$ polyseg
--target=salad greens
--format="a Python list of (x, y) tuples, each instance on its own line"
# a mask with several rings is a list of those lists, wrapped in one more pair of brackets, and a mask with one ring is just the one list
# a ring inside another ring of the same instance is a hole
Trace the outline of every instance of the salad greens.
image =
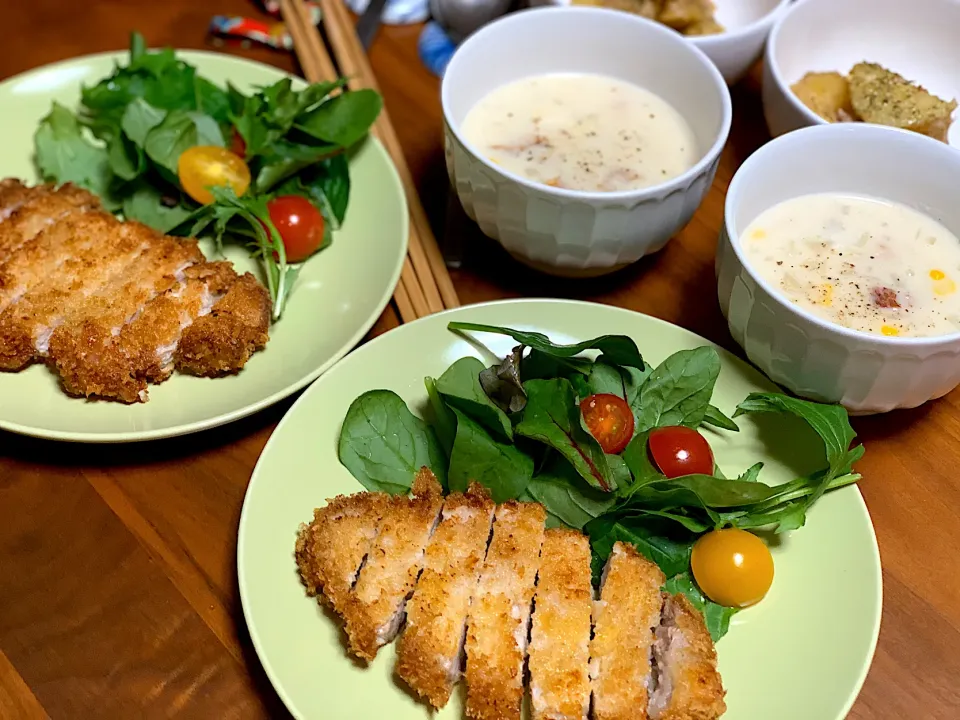
[[(36, 131), (34, 141), (37, 168), (45, 181), (57, 183), (72, 182), (98, 195), (106, 209), (173, 235), (195, 235), (204, 231), (212, 232), (219, 250), (224, 236), (240, 237), (248, 241), (265, 266), (276, 321), (295, 280), (295, 267), (287, 263), (282, 240), (269, 216), (267, 202), (283, 195), (301, 195), (314, 204), (325, 220), (322, 249), (330, 244), (333, 232), (344, 220), (350, 193), (350, 176), (345, 151), (365, 137), (383, 106), (379, 93), (366, 89), (347, 92), (343, 78), (294, 90), (288, 77), (248, 95), (229, 84), (224, 89), (198, 75), (196, 68), (178, 58), (172, 49), (148, 51), (141, 35), (132, 33), (128, 63), (94, 85), (82, 89), (80, 106), (75, 111), (55, 103)], [(183, 190), (177, 172), (181, 153), (194, 146), (230, 147), (240, 152), (251, 174), (251, 186), (239, 197), (223, 184), (210, 204), (200, 205)]]
[[(464, 490), (471, 479), (487, 487), (497, 502), (513, 499), (540, 502), (548, 512), (548, 524), (580, 529), (590, 537), (596, 578), (616, 541), (630, 542), (667, 575), (666, 590), (684, 593), (703, 613), (714, 640), (723, 636), (735, 611), (707, 600), (692, 577), (690, 562), (693, 545), (703, 533), (724, 527), (767, 528), (775, 534), (801, 527), (811, 506), (827, 491), (857, 482), (852, 466), (863, 454), (863, 446), (851, 447), (855, 434), (842, 407), (805, 401), (777, 393), (751, 393), (737, 407), (731, 419), (710, 403), (720, 369), (720, 357), (712, 346), (676, 352), (654, 368), (647, 365), (631, 337), (611, 334), (572, 345), (557, 345), (541, 334), (485, 325), (449, 323), (450, 330), (504, 334), (520, 343), (504, 360), (488, 368), (475, 357), (460, 358), (438, 379), (426, 378), (428, 423), (415, 417), (396, 393), (378, 389), (359, 396), (348, 409), (339, 438), (339, 458), (366, 489), (407, 493), (417, 467), (426, 464), (451, 491)], [(800, 418), (822, 441), (827, 467), (777, 486), (762, 483), (760, 461), (729, 479), (716, 467), (712, 475), (694, 474), (668, 479), (651, 459), (647, 439), (654, 428), (683, 425), (694, 429), (709, 424), (717, 432), (738, 431), (735, 418), (751, 413), (782, 413)], [(612, 393), (624, 398), (635, 418), (634, 435), (620, 455), (608, 455), (584, 425), (579, 402), (595, 393)]]

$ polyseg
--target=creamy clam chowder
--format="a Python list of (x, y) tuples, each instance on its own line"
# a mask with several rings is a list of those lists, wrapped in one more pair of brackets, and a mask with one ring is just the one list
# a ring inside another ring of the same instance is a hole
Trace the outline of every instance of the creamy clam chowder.
[(889, 336), (923, 337), (960, 332), (960, 296), (957, 284), (960, 279), (960, 239), (932, 218), (901, 204), (865, 197), (836, 194), (813, 194), (788, 200), (765, 211), (745, 229), (740, 241), (749, 264), (786, 298), (821, 318), (850, 329)]
[(477, 103), (466, 116), (461, 129), (465, 138), (490, 160), (509, 171), (539, 183), (572, 190), (610, 192), (652, 187), (680, 175), (694, 165), (699, 157), (696, 140), (688, 123), (669, 103), (648, 90), (614, 78), (592, 74), (551, 74), (533, 76), (496, 88)]

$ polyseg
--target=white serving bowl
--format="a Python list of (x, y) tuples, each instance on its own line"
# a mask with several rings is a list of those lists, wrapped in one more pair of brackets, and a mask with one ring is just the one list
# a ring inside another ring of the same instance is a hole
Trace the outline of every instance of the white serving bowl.
[[(722, 77), (706, 56), (670, 29), (637, 16), (593, 7), (551, 7), (514, 12), (474, 33), (457, 49), (444, 74), (441, 92), (445, 126), (445, 150), (448, 173), (466, 213), (518, 260), (549, 273), (568, 276), (595, 276), (616, 270), (662, 248), (690, 219), (710, 187), (731, 125), (731, 98)], [(561, 72), (578, 72), (602, 74), (641, 86), (668, 101), (690, 124), (700, 149), (700, 159), (692, 168), (672, 180), (652, 187), (620, 192), (583, 192), (544, 186), (507, 171), (488, 160), (461, 134), (461, 125), (471, 108), (494, 88), (529, 76)]]
[[(863, 61), (878, 63), (921, 85), (944, 100), (960, 99), (960, 1), (951, 0), (798, 0), (782, 14), (770, 33), (766, 47), (762, 93), (765, 118), (771, 135), (776, 136), (803, 127), (829, 123), (804, 105), (789, 88), (808, 72), (835, 71), (845, 75), (854, 64)], [(948, 137), (948, 143), (960, 149), (960, 121), (956, 113)]]
[(926, 214), (960, 237), (960, 205), (957, 201), (957, 180), (960, 176), (960, 153), (939, 142), (916, 133), (873, 125), (856, 126), (848, 123), (809, 127), (783, 136), (759, 148), (737, 171), (728, 189), (716, 263), (719, 301), (734, 339), (743, 347), (749, 359), (777, 383), (802, 396), (821, 401), (842, 403), (853, 413), (866, 414), (916, 406), (944, 394), (960, 384), (960, 333), (926, 338), (889, 337), (850, 330), (819, 318), (786, 299), (755, 271), (744, 257), (739, 239), (743, 231), (760, 213), (781, 202), (806, 194), (831, 192), (871, 196), (903, 204)]
[[(712, 60), (728, 84), (732, 85), (741, 79), (762, 54), (767, 36), (782, 11), (790, 4), (791, 0), (714, 0), (717, 21), (725, 28), (725, 32), (713, 35), (685, 37), (687, 41), (699, 48)], [(573, 0), (529, 0), (532, 6), (550, 5), (571, 6)]]

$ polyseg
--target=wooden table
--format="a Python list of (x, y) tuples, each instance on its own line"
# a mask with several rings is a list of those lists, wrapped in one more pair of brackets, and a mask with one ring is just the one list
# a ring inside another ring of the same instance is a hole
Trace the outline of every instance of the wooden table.
[[(247, 636), (237, 591), (235, 546), (238, 518), (247, 480), (267, 439), (293, 399), (231, 426), (176, 440), (129, 446), (66, 446), (0, 433), (0, 718), (281, 717), (288, 716), (264, 675)], [(861, 485), (876, 526), (884, 565), (884, 622), (872, 671), (850, 718), (960, 718), (960, 446), (960, 393), (956, 392), (921, 409), (856, 420), (855, 426), (869, 450), (858, 468), (866, 478)], [(738, 164), (768, 139), (761, 112), (757, 72), (733, 90), (736, 117), (712, 191), (692, 221), (661, 253), (611, 277), (585, 281), (560, 281), (526, 271), (457, 217), (452, 225), (467, 228), (465, 265), (454, 277), (463, 303), (518, 296), (576, 297), (626, 307), (675, 322), (736, 352), (714, 294), (713, 260), (725, 189)], [(4, 3), (0, 78), (74, 55), (125, 47), (130, 28), (142, 29), (149, 43), (200, 49), (211, 13), (256, 15), (252, 4), (239, 0), (202, 3), (188, 0), (64, 3), (54, 0)], [(389, 108), (436, 231), (442, 233), (447, 205), (438, 81), (422, 67), (415, 52), (419, 26), (382, 30), (370, 53)], [(292, 57), (263, 49), (229, 51), (294, 71)], [(396, 314), (388, 309), (372, 333), (377, 334), (397, 325)]]

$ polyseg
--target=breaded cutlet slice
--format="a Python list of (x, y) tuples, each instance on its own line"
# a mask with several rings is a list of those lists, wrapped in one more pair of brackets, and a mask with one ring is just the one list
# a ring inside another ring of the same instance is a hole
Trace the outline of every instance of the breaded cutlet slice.
[(384, 515), (378, 534), (362, 568), (353, 591), (342, 611), (351, 652), (361, 658), (372, 661), (380, 648), (394, 639), (402, 623), (406, 601), (413, 591), (422, 566), (426, 547), (437, 523), (443, 503), (442, 488), (429, 470), (423, 467), (413, 482), (413, 498), (394, 497)]
[(594, 604), (594, 632), (591, 644), (591, 675), (594, 720), (647, 720), (648, 690), (652, 683), (651, 657), (655, 628), (659, 626), (662, 603), (660, 589), (666, 578), (656, 564), (642, 557), (631, 544), (616, 542), (613, 547), (601, 577), (600, 598)]
[(254, 353), (264, 347), (269, 339), (269, 330), (272, 306), (268, 292), (251, 273), (246, 273), (230, 286), (226, 293), (213, 307), (209, 314), (199, 318), (184, 330), (175, 354), (176, 367), (179, 371), (203, 377), (214, 377), (239, 372)]
[(664, 593), (660, 625), (656, 628), (653, 655), (657, 670), (658, 686), (651, 695), (648, 710), (651, 720), (717, 720), (725, 711), (724, 692), (717, 668), (716, 649), (700, 613), (682, 594), (672, 595)]
[(466, 715), (475, 720), (519, 720), (523, 693), (523, 674), (531, 607), (540, 560), (546, 514), (540, 504), (509, 501), (497, 507), (491, 540), (468, 618), (465, 677), (467, 685)]
[(309, 595), (322, 597), (333, 610), (340, 612), (346, 603), (361, 567), (375, 539), (384, 514), (391, 504), (391, 497), (384, 493), (363, 492), (351, 495), (334, 497), (323, 507), (315, 510), (313, 520), (300, 526), (295, 547), (295, 555), (301, 577)]
[(38, 186), (26, 189), (27, 195), (21, 198), (19, 204), (0, 225), (0, 264), (10, 260), (46, 227), (74, 212), (100, 208), (99, 200), (89, 192), (68, 184), (54, 190), (48, 186)]
[(116, 353), (105, 352), (108, 345), (115, 343), (124, 326), (135, 318), (151, 300), (181, 282), (187, 268), (204, 260), (194, 240), (185, 241), (163, 236), (143, 225), (132, 228), (150, 242), (150, 246), (119, 276), (93, 294), (72, 306), (60, 326), (55, 329), (49, 343), (48, 362), (58, 373), (65, 391), (71, 395), (104, 397), (130, 402), (138, 400), (137, 395), (129, 399), (113, 392), (113, 388), (100, 380), (100, 376), (133, 375), (134, 369), (131, 359)]
[(591, 581), (591, 552), (588, 538), (576, 530), (556, 528), (545, 531), (533, 610), (528, 662), (533, 720), (587, 720), (590, 703), (589, 668), (593, 593)]
[(472, 482), (466, 493), (454, 493), (448, 496), (444, 504), (440, 522), (427, 547), (423, 570), (407, 607), (406, 626), (397, 648), (397, 675), (435, 708), (444, 707), (460, 675), (467, 617), (471, 598), (476, 588), (486, 551), (495, 505), (483, 487)]
[(4, 221), (27, 199), (31, 196), (33, 188), (26, 186), (19, 179), (13, 178), (7, 178), (0, 181), (0, 224)]
[(97, 212), (88, 212), (76, 218), (76, 233), (100, 235), (100, 243), (70, 257), (54, 274), (0, 314), (0, 370), (15, 371), (22, 369), (41, 356), (40, 348), (48, 342), (50, 336), (72, 304), (98, 289), (124, 270), (148, 246), (142, 239), (124, 231), (123, 225), (110, 215)]

